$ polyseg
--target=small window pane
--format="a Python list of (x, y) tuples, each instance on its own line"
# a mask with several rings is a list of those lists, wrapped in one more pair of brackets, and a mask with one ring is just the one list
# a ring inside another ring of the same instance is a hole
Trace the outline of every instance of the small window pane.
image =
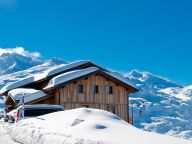
[(99, 93), (99, 89), (98, 85), (94, 85), (94, 91), (95, 95), (97, 93)]
[(79, 93), (83, 93), (83, 85), (78, 85), (78, 90), (77, 88), (78, 92)]
[(113, 94), (113, 87), (111, 86), (109, 86), (107, 92), (109, 94)]

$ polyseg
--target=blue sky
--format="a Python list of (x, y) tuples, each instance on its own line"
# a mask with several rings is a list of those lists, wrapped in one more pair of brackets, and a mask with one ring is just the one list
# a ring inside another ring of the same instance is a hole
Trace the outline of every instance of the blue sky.
[(168, 78), (173, 81), (186, 85), (192, 84), (192, 8), (192, 1), (188, 0), (184, 1), (172, 0), (136, 0), (132, 1), (126, 0), (125, 1), (119, 0), (54, 0), (0, 0), (0, 47), (4, 48), (11, 47), (21, 46), (31, 51), (39, 51), (45, 59), (52, 57), (60, 57), (68, 61), (83, 59), (88, 59), (107, 67), (124, 72), (130, 71), (132, 69), (138, 69), (142, 71), (147, 71)]

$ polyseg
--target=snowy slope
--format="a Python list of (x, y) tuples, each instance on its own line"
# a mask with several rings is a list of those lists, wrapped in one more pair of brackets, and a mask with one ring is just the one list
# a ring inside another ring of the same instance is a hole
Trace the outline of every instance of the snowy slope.
[(182, 88), (172, 88), (172, 87), (164, 89), (161, 89), (160, 92), (162, 92), (171, 96), (172, 96), (176, 97), (185, 101), (190, 100), (192, 100), (192, 85), (190, 86), (189, 86)]
[(3, 144), (20, 144), (18, 143), (13, 141), (7, 133), (7, 131), (4, 125), (4, 123), (1, 119), (0, 122), (0, 143)]
[(21, 121), (11, 127), (6, 127), (8, 128), (8, 132), (12, 138), (16, 141), (21, 143), (32, 144), (56, 143), (59, 144), (119, 144), (129, 144), (127, 143), (134, 144), (189, 144), (192, 142), (185, 140), (181, 139), (162, 135), (143, 131), (136, 128), (130, 125), (115, 115), (111, 113), (102, 110), (94, 109), (82, 108), (77, 109), (68, 110), (49, 114), (35, 118), (27, 119)]
[[(191, 113), (192, 109), (192, 86), (184, 87), (181, 86), (160, 77), (145, 72), (141, 72), (134, 70), (127, 75), (128, 80), (133, 84), (136, 85), (140, 92), (136, 94), (131, 95), (130, 103), (134, 101), (134, 123), (136, 127), (149, 131), (157, 132), (163, 134), (172, 135), (184, 138), (192, 139), (192, 117)], [(139, 115), (139, 102), (144, 101), (145, 106), (142, 110), (142, 115)]]

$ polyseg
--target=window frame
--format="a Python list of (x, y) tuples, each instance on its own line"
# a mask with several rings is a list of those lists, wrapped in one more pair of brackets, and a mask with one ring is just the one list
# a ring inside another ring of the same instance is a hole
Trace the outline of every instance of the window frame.
[(83, 84), (78, 84), (77, 87), (77, 93), (82, 94), (84, 90), (83, 89)]
[(113, 94), (113, 86), (108, 86), (107, 89), (107, 94)]
[(98, 85), (94, 85), (93, 92), (94, 94), (98, 94), (99, 92), (99, 86)]

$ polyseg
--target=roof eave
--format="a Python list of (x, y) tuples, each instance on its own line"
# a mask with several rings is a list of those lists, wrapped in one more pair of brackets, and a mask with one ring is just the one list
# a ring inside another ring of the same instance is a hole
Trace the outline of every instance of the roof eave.
[(93, 74), (100, 73), (107, 77), (108, 78), (112, 79), (118, 83), (119, 83), (128, 89), (129, 93), (134, 93), (139, 91), (139, 90), (131, 85), (124, 82), (110, 75), (99, 69), (100, 70), (95, 71), (85, 75), (78, 77), (62, 83), (46, 89), (43, 90), (47, 91), (51, 91), (50, 90), (62, 87), (66, 84), (67, 84), (80, 79), (88, 76)]

